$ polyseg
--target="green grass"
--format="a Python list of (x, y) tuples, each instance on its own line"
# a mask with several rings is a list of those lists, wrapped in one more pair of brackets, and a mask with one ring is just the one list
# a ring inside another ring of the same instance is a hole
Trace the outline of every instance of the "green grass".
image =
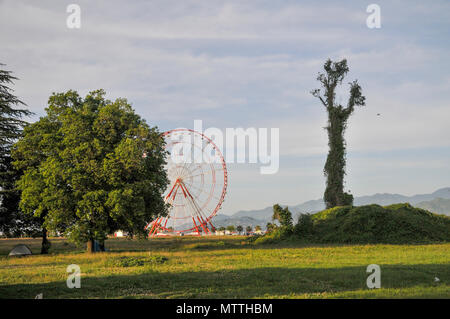
[[(0, 239), (0, 298), (33, 298), (41, 292), (45, 298), (450, 298), (450, 244), (414, 245), (302, 245), (295, 242), (275, 245), (253, 245), (240, 236), (222, 237), (198, 238), (194, 237), (162, 238), (143, 241), (120, 239), (109, 239), (106, 243), (109, 252), (89, 255), (62, 239), (52, 239), (51, 254), (14, 258), (6, 257), (9, 251), (16, 243), (24, 243), (30, 246), (34, 253), (39, 253), (40, 239)], [(381, 268), (381, 289), (367, 289), (366, 284), (368, 264), (378, 264)], [(81, 289), (69, 289), (66, 285), (67, 274), (66, 269), (69, 264), (78, 264), (81, 269)], [(434, 281), (435, 276), (439, 278), (439, 282)]]

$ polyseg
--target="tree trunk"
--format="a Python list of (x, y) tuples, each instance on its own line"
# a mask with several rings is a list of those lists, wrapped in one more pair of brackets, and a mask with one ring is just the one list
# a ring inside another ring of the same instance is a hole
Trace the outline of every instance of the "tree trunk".
[(89, 241), (88, 239), (87, 246), (87, 253), (94, 253), (94, 241), (95, 240), (91, 239)]
[(99, 242), (99, 247), (100, 251), (104, 252), (105, 250), (105, 244), (104, 240), (103, 240)]
[(48, 254), (48, 253), (50, 246), (50, 242), (47, 237), (47, 230), (44, 226), (42, 229), (42, 241), (41, 250), (41, 254)]
[(327, 186), (324, 195), (324, 200), (327, 208), (344, 205), (344, 192), (343, 190), (344, 186), (345, 164), (345, 154), (346, 152), (344, 139), (345, 123), (338, 111), (334, 110), (329, 115), (329, 124), (327, 128), (329, 143), (329, 151), (324, 170), (327, 180)]

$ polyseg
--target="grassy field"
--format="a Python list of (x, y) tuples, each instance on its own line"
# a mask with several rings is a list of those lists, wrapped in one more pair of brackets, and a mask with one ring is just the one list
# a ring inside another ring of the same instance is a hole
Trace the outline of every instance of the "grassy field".
[[(244, 237), (230, 237), (199, 238), (193, 237), (161, 238), (144, 241), (121, 239), (108, 239), (107, 244), (108, 252), (89, 255), (63, 239), (52, 238), (51, 254), (46, 256), (38, 255), (40, 248), (40, 239), (0, 239), (0, 298), (33, 298), (41, 292), (45, 298), (450, 298), (450, 244), (421, 245), (307, 246), (296, 244), (254, 246), (246, 242)], [(381, 289), (367, 289), (366, 284), (368, 264), (378, 264), (381, 268)], [(67, 274), (66, 269), (69, 264), (78, 264), (81, 269), (81, 289), (69, 289), (66, 285)], [(18, 243), (26, 243), (36, 255), (25, 257), (7, 257), (8, 251)], [(440, 282), (435, 282), (434, 277), (439, 277)]]

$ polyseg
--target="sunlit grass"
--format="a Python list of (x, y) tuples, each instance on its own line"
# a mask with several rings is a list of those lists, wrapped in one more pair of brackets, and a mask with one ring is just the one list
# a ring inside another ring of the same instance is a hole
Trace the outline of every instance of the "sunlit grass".
[[(0, 298), (33, 298), (41, 292), (47, 298), (264, 298), (450, 298), (450, 244), (418, 245), (302, 246), (298, 244), (263, 246), (252, 246), (242, 236), (204, 238), (189, 237), (179, 238), (162, 238), (145, 241), (118, 239), (109, 239), (107, 243), (108, 253), (89, 254), (62, 239), (52, 239), (51, 255), (38, 255), (40, 242), (36, 239), (0, 240)], [(373, 290), (366, 288), (366, 267), (370, 264), (381, 265), (381, 276), (382, 288)], [(78, 264), (82, 272), (80, 289), (69, 289), (66, 285), (67, 274), (66, 269), (69, 264)], [(19, 258), (11, 258), (6, 256), (10, 249), (19, 242), (29, 245), (35, 255)], [(115, 261), (123, 257), (128, 261), (123, 266)], [(134, 262), (141, 260), (164, 260), (164, 262)], [(439, 277), (439, 282), (435, 282), (434, 277)]]

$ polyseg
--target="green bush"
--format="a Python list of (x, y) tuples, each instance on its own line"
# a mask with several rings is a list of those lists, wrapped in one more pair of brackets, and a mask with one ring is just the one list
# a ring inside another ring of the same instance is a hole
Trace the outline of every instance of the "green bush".
[(259, 238), (263, 237), (263, 235), (257, 234), (253, 234), (253, 235), (246, 238), (245, 241), (249, 243), (253, 243)]
[(297, 223), (294, 227), (293, 231), (296, 236), (300, 238), (306, 238), (304, 239), (310, 238), (313, 234), (313, 222), (310, 214), (300, 214), (298, 218), (298, 222)]
[(255, 244), (270, 243), (274, 243), (290, 238), (293, 234), (293, 227), (283, 226), (282, 226), (274, 228), (270, 233), (268, 233), (263, 236), (261, 236), (254, 241)]

